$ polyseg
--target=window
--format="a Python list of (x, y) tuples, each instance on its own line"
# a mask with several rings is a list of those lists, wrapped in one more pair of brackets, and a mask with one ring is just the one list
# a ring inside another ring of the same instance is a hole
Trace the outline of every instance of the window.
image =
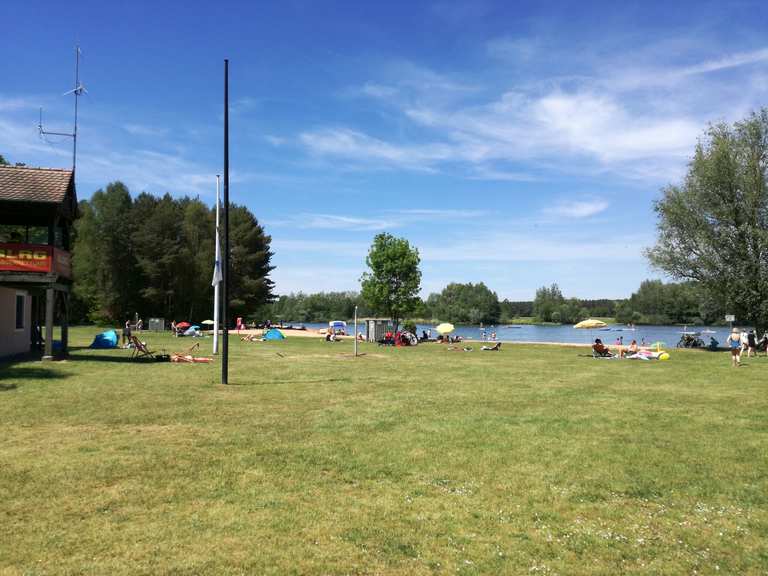
[(16, 322), (15, 326), (16, 330), (23, 330), (25, 327), (25, 308), (26, 294), (22, 293), (16, 293)]

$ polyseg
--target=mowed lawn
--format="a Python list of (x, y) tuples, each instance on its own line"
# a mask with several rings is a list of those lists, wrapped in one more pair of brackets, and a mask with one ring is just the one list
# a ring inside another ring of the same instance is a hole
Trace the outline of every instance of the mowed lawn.
[[(400, 349), (361, 345), (362, 358), (352, 358), (352, 341), (335, 344), (296, 338), (270, 343), (242, 343), (232, 339), (230, 387), (219, 385), (220, 365), (186, 365), (128, 361), (130, 351), (75, 349), (67, 362), (0, 364), (0, 574), (765, 574), (768, 567), (768, 359), (761, 357), (732, 370), (727, 353), (673, 351), (669, 362), (611, 361), (586, 358), (587, 348), (505, 345), (501, 352), (451, 352), (436, 344)], [(144, 333), (152, 349), (178, 350), (191, 341)], [(74, 346), (88, 345), (95, 329), (74, 329)]]

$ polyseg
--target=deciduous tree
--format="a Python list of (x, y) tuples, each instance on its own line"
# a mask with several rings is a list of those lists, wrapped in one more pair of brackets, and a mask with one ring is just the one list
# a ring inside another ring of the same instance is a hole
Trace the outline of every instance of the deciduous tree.
[(658, 217), (658, 238), (655, 247), (648, 252), (649, 259), (657, 267), (677, 279), (697, 281), (709, 296), (725, 303), (729, 313), (734, 313), (740, 322), (751, 324), (760, 329), (768, 325), (768, 187), (766, 183), (766, 169), (768, 165), (768, 108), (762, 110), (733, 125), (719, 124), (711, 127), (697, 146), (686, 177), (681, 185), (667, 187), (654, 207)]
[(361, 277), (362, 296), (375, 313), (387, 315), (396, 327), (405, 316), (414, 310), (420, 301), (418, 295), (420, 287), (421, 273), (419, 269), (420, 259), (417, 248), (412, 248), (405, 238), (397, 238), (387, 233), (382, 233), (375, 236), (367, 257), (366, 262), (370, 270)]

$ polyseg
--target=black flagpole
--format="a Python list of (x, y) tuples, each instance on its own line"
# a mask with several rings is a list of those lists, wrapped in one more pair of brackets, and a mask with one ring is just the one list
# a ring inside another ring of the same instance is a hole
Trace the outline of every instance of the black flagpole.
[(223, 324), (222, 353), (221, 357), (222, 363), (222, 384), (228, 384), (228, 326), (229, 302), (228, 295), (229, 261), (230, 257), (229, 238), (229, 134), (228, 95), (228, 59), (224, 59), (224, 183), (223, 214), (223, 241), (224, 247), (222, 273), (222, 316)]

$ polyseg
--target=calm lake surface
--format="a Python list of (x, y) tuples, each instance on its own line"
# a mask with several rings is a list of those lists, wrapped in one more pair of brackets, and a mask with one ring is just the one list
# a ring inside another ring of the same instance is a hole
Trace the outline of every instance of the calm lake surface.
[[(482, 328), (476, 325), (458, 325), (453, 334), (468, 339), (480, 340), (484, 331), (487, 339), (490, 339), (492, 331), (496, 333), (496, 340), (506, 342), (556, 342), (589, 344), (596, 338), (601, 338), (605, 344), (614, 344), (618, 338), (623, 338), (623, 344), (628, 344), (635, 338), (639, 344), (643, 341), (648, 344), (660, 341), (670, 347), (674, 347), (681, 337), (684, 327), (680, 326), (638, 326), (633, 330), (625, 326), (616, 324), (603, 329), (589, 330), (576, 330), (571, 325), (555, 326), (521, 325), (501, 325)], [(689, 332), (702, 332), (701, 337), (707, 344), (712, 336), (723, 346), (729, 333), (729, 327), (689, 326), (684, 328)], [(425, 324), (417, 324), (419, 336), (423, 330), (432, 330), (432, 337), (436, 337), (435, 325)], [(328, 324), (316, 323), (305, 323), (306, 327), (315, 329), (326, 328)], [(348, 330), (352, 332), (352, 323), (348, 323)], [(359, 323), (358, 332), (364, 328)]]

